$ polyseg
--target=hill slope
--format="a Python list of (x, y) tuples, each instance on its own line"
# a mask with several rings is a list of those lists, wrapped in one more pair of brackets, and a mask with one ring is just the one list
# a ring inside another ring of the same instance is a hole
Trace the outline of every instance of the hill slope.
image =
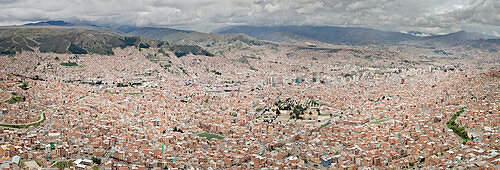
[(113, 53), (113, 48), (120, 47), (134, 46), (144, 48), (166, 44), (169, 43), (137, 37), (123, 37), (107, 34), (86, 32), (81, 30), (86, 28), (73, 27), (60, 29), (60, 28), (38, 26), (34, 27), (28, 26), (20, 26), (18, 27), (0, 27), (0, 53), (5, 54), (14, 54), (23, 51), (34, 51), (38, 49), (42, 52), (67, 53), (81, 54), (92, 53), (109, 55)]
[(224, 30), (218, 31), (218, 33), (241, 33), (264, 40), (286, 42), (292, 39), (314, 40), (327, 43), (336, 44), (359, 45), (363, 45), (377, 43), (391, 43), (404, 41), (417, 40), (421, 38), (412, 35), (394, 32), (381, 31), (369, 28), (351, 27), (343, 27), (323, 26), (319, 27), (313, 26), (270, 26), (266, 27), (246, 26), (234, 26), (236, 27), (231, 27)]
[(333, 44), (360, 45), (368, 45), (373, 44), (378, 45), (395, 44), (413, 42), (429, 45), (441, 45), (452, 46), (463, 45), (467, 42), (472, 40), (489, 39), (497, 39), (499, 38), (479, 33), (470, 33), (463, 31), (461, 31), (444, 35), (432, 35), (424, 37), (414, 35), (414, 32), (410, 32), (409, 34), (394, 32), (375, 30), (377, 29), (354, 27), (345, 27), (323, 26), (319, 27), (313, 26), (267, 26), (263, 27), (251, 26), (235, 26), (219, 30), (218, 33), (242, 33), (257, 38), (272, 41), (284, 42), (305, 41), (318, 41)]

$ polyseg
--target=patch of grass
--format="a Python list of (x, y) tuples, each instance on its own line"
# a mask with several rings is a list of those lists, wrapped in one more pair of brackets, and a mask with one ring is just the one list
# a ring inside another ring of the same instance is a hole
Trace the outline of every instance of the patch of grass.
[(28, 82), (23, 82), (23, 84), (18, 87), (24, 90), (28, 90), (29, 89), (28, 84)]
[(75, 45), (72, 42), (68, 48), (68, 51), (74, 54), (87, 54), (87, 51), (80, 47)]
[(223, 140), (224, 138), (224, 137), (217, 135), (209, 133), (205, 133), (207, 132), (198, 134), (198, 136), (208, 138), (206, 139), (211, 140), (213, 138), (220, 139), (218, 140)]
[(319, 127), (320, 129), (325, 127), (329, 125), (330, 124), (332, 123), (330, 122), (328, 122), (324, 124)]
[(384, 122), (390, 119), (384, 118), (382, 119), (380, 119), (372, 122), (369, 124), (376, 124)]
[(59, 161), (54, 164), (54, 167), (56, 167), (60, 170), (63, 170), (65, 168), (70, 168), (72, 165), (74, 160), (69, 160), (71, 161)]
[(465, 142), (471, 140), (466, 131), (464, 127), (460, 127), (456, 122), (455, 124), (456, 119), (460, 116), (460, 114), (464, 112), (464, 108), (462, 108), (454, 114), (452, 116), (448, 122), (446, 123), (448, 128), (452, 129), (454, 133), (461, 137)]
[(9, 104), (13, 104), (19, 102), (24, 102), (25, 100), (25, 98), (24, 97), (16, 96), (12, 96), (11, 98), (5, 101), (6, 102)]
[(214, 55), (207, 51), (196, 45), (181, 45), (175, 44), (173, 45), (169, 45), (167, 48), (167, 50), (172, 51), (177, 57), (181, 57), (185, 56), (189, 54), (197, 55), (214, 56)]
[(124, 93), (130, 95), (134, 95), (143, 94), (140, 92), (132, 92), (130, 93)]

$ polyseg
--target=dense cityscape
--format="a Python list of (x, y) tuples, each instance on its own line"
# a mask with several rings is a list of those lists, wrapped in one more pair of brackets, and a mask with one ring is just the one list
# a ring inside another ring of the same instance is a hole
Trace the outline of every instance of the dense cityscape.
[[(317, 53), (317, 60), (302, 60), (301, 64), (279, 54), (296, 49), (284, 44), (277, 54), (264, 55), (261, 59), (248, 59), (242, 62), (237, 59), (189, 55), (181, 58), (169, 57), (173, 64), (183, 64), (186, 73), (170, 73), (145, 58), (155, 50), (139, 50), (135, 48), (115, 49), (115, 56), (73, 55), (46, 53), (23, 53), (12, 58), (3, 55), (0, 75), (2, 94), (2, 119), (5, 124), (32, 125), (24, 127), (6, 126), (2, 131), (2, 155), (6, 158), (17, 156), (24, 160), (33, 160), (38, 167), (51, 167), (71, 161), (75, 167), (142, 168), (240, 168), (247, 169), (276, 168), (295, 169), (329, 167), (336, 168), (353, 168), (366, 167), (397, 168), (426, 167), (431, 168), (476, 167), (491, 168), (498, 167), (498, 126), (500, 122), (498, 107), (499, 70), (479, 69), (465, 63), (444, 66), (422, 64), (413, 66), (377, 67), (350, 64), (342, 58), (352, 53), (345, 48), (331, 56), (323, 58)], [(359, 54), (382, 56), (391, 54), (365, 50)], [(84, 162), (96, 157), (102, 162), (98, 164)], [(307, 50), (295, 57), (309, 57)], [(255, 69), (242, 69), (249, 64)], [(77, 66), (69, 66), (60, 63), (73, 63)], [(297, 72), (293, 68), (310, 70)], [(340, 62), (335, 66), (327, 63)], [(82, 159), (78, 165), (73, 161)], [(452, 122), (456, 127), (447, 126)]]
[[(157, 20), (168, 24), (156, 25), (150, 23), (150, 9), (166, 12), (161, 2), (129, 14), (137, 17), (132, 19), (122, 16), (123, 11), (109, 14), (102, 9), (94, 15), (76, 14), (80, 9), (73, 12), (59, 11), (69, 17), (53, 16), (52, 10), (40, 5), (44, 18), (19, 19), (13, 9), (25, 9), (18, 1), (0, 5), (0, 9), (7, 9), (13, 14), (0, 14), (0, 169), (94, 169), (105, 170), (168, 169), (445, 169), (500, 169), (500, 40), (494, 23), (499, 18), (483, 16), (492, 7), (498, 9), (494, 2), (458, 4), (447, 10), (436, 2), (437, 13), (429, 12), (422, 16), (400, 10), (400, 17), (379, 12), (387, 9), (376, 5), (365, 9), (366, 2), (330, 4), (320, 1), (289, 5), (258, 3), (240, 6), (234, 15), (239, 16), (223, 22), (225, 15), (204, 14), (197, 7), (198, 14), (182, 13), (187, 21), (178, 21), (169, 17)], [(344, 20), (350, 12), (362, 8), (357, 17), (364, 25), (350, 20), (348, 26), (326, 20), (322, 16)], [(225, 25), (237, 25), (207, 33), (197, 30), (220, 24)], [(484, 19), (469, 20), (464, 14), (477, 8)], [(409, 28), (403, 31), (373, 29), (371, 22), (382, 22), (380, 27)], [(162, 25), (185, 26), (199, 31), (171, 29)], [(438, 16), (449, 25), (435, 25), (433, 16)], [(323, 26), (308, 26), (311, 21), (329, 21)], [(395, 25), (412, 19), (422, 25)], [(283, 20), (283, 24), (266, 24), (267, 19)], [(243, 10), (247, 5), (254, 9), (245, 18)], [(333, 11), (346, 10), (340, 15), (325, 13), (329, 8)], [(206, 26), (190, 25), (191, 21), (208, 22)], [(107, 23), (107, 18), (97, 15), (114, 16), (117, 21)], [(178, 13), (189, 2), (180, 2)], [(460, 22), (446, 14), (460, 15)], [(63, 19), (75, 22), (53, 21), (48, 19)], [(474, 24), (484, 32), (472, 30)], [(380, 19), (369, 18), (371, 12)], [(399, 4), (398, 8), (404, 9), (406, 4)], [(207, 2), (204, 7), (217, 3)], [(417, 29), (430, 32), (411, 31)], [(297, 7), (296, 11), (287, 8)]]

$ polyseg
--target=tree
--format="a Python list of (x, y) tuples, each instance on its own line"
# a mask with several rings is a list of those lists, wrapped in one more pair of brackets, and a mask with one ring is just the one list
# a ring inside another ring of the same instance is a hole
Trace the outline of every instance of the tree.
[(94, 157), (91, 158), (91, 159), (95, 164), (100, 165), (101, 163), (101, 159)]
[(29, 88), (28, 87), (28, 83), (26, 82), (22, 82), (24, 83), (20, 86), (18, 87), (24, 90), (28, 90)]

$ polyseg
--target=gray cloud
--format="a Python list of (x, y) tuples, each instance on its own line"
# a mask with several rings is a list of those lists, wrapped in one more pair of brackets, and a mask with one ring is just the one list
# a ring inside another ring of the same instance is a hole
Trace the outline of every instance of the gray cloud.
[(496, 0), (363, 0), (202, 0), (144, 0), (140, 1), (134, 0), (0, 0), (0, 25), (6, 25), (49, 20), (87, 21), (105, 24), (125, 24), (143, 26), (166, 26), (207, 32), (220, 27), (231, 25), (325, 25), (360, 26), (394, 30), (416, 30), (434, 33), (446, 33), (460, 30), (469, 25), (481, 25), (486, 27), (491, 26), (492, 31), (500, 32), (497, 28), (500, 24), (500, 1)]

